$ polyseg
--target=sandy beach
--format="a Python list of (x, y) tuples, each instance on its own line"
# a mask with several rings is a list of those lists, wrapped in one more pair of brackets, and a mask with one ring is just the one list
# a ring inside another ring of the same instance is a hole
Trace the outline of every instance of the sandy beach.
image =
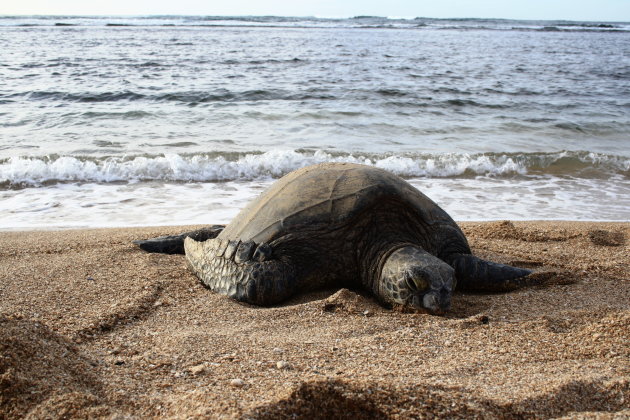
[(461, 222), (475, 254), (488, 259), (534, 269), (533, 279), (538, 285), (505, 294), (455, 294), (452, 312), (445, 316), (387, 310), (359, 291), (329, 290), (298, 297), (279, 307), (262, 308), (241, 304), (207, 290), (185, 267), (184, 257), (144, 253), (132, 244), (132, 240), (185, 231), (184, 227), (15, 232), (0, 232), (0, 419), (27, 418), (459, 418), (630, 418), (630, 223), (548, 222)]

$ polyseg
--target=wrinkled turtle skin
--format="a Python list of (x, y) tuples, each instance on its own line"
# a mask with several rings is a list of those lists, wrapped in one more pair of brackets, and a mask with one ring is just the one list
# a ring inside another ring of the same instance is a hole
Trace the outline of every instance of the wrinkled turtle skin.
[(295, 294), (324, 287), (361, 287), (369, 291), (384, 305), (401, 304), (440, 314), (450, 308), (452, 294), (456, 287), (469, 290), (504, 291), (519, 287), (530, 271), (482, 260), (472, 255), (464, 234), (448, 214), (422, 193), (402, 179), (384, 170), (368, 166), (348, 163), (326, 163), (303, 168), (284, 176), (241, 211), (227, 226), (216, 226), (175, 236), (135, 242), (147, 251), (176, 253), (184, 250), (189, 267), (210, 289), (240, 301), (258, 305), (272, 305), (283, 301)]

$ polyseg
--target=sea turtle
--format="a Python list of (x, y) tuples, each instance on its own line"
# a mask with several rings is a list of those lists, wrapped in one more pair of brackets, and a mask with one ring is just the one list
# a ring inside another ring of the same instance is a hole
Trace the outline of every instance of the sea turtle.
[(402, 179), (384, 170), (369, 166), (349, 163), (324, 163), (299, 169), (284, 176), (242, 210), (227, 226), (215, 226), (184, 234), (135, 242), (143, 249), (150, 252), (185, 253), (188, 265), (208, 288), (237, 300), (263, 306), (276, 304), (297, 293), (327, 286), (360, 287), (368, 290), (384, 305), (407, 305), (440, 314), (450, 308), (452, 293), (457, 285), (458, 289), (497, 291), (510, 290), (520, 286), (530, 270), (489, 262), (473, 256), (464, 234), (448, 214), (422, 193)]

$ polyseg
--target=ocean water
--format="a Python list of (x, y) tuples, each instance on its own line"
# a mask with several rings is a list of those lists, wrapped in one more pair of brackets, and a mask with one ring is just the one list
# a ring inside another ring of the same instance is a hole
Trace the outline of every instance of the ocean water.
[(250, 200), (282, 175), (308, 164), (328, 161), (355, 162), (377, 166), (402, 176), (447, 210), (456, 220), (537, 219), (594, 220), (630, 220), (630, 22), (553, 22), (470, 19), (450, 20), (365, 17), (337, 19), (256, 17), (32, 17), (0, 17), (0, 229), (56, 228), (220, 223), (228, 221)]

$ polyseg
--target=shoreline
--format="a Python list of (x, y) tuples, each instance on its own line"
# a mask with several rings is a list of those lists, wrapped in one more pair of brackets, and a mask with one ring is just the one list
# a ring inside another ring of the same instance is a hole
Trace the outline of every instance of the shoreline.
[(266, 309), (238, 303), (205, 289), (186, 267), (182, 256), (144, 253), (130, 243), (135, 239), (182, 232), (194, 226), (169, 226), (13, 231), (0, 231), (0, 417), (83, 417), (180, 418), (195, 417), (232, 418), (377, 418), (381, 417), (416, 418), (420, 416), (505, 418), (520, 417), (610, 418), (630, 415), (630, 222), (540, 221), (459, 222), (475, 254), (493, 261), (531, 267), (542, 284), (504, 294), (456, 293), (452, 310), (444, 317), (386, 310), (360, 291), (327, 290), (293, 298), (285, 304)]
[[(206, 224), (174, 224), (136, 225), (104, 226), (55, 226), (51, 227), (41, 226), (36, 226), (31, 228), (19, 227), (0, 227), (0, 235), (4, 233), (15, 233), (22, 232), (26, 233), (39, 232), (58, 232), (100, 230), (139, 230), (166, 229), (164, 230), (180, 229), (184, 231), (211, 225), (216, 223)], [(508, 221), (519, 224), (554, 224), (558, 223), (565, 224), (591, 224), (614, 225), (623, 225), (630, 224), (630, 220), (619, 219), (617, 220), (574, 220), (562, 218), (554, 219), (512, 219), (462, 220), (454, 220), (458, 225), (463, 226), (471, 224), (490, 223), (499, 223), (504, 221)]]

